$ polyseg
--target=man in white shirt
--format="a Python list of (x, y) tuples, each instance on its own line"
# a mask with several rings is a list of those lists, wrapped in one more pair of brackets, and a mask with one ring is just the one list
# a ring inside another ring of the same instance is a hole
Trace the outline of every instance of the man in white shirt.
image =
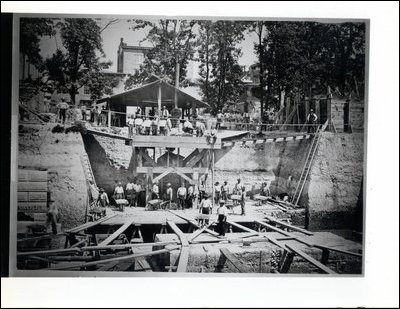
[(217, 231), (219, 234), (219, 236), (225, 236), (226, 225), (228, 210), (226, 206), (225, 205), (225, 201), (222, 201), (221, 199), (219, 208), (217, 210), (218, 220), (217, 227)]
[(145, 119), (142, 125), (144, 129), (144, 135), (150, 135), (151, 121), (149, 118), (145, 118)]
[[(204, 194), (204, 198), (202, 200), (200, 204), (199, 211), (200, 213), (204, 215), (208, 215), (211, 213), (212, 209), (212, 204), (211, 200), (209, 200), (208, 194)], [(204, 218), (204, 224), (208, 225), (209, 220), (208, 216), (207, 218)]]
[(308, 131), (308, 133), (314, 133), (315, 131), (315, 125), (317, 121), (318, 118), (316, 114), (315, 114), (313, 109), (311, 109), (310, 112), (307, 117)]
[(135, 122), (133, 116), (131, 116), (128, 118), (127, 125), (128, 123), (129, 133), (129, 137), (131, 137), (133, 135), (134, 123)]
[(142, 126), (143, 122), (143, 118), (142, 120), (141, 116), (137, 116), (134, 123), (135, 123), (136, 134), (141, 134)]
[(215, 202), (218, 206), (218, 204), (221, 198), (221, 187), (219, 183), (220, 182), (216, 182), (214, 186), (215, 196)]
[(122, 184), (122, 182), (118, 182), (117, 186), (115, 188), (114, 193), (114, 197), (116, 200), (119, 199), (123, 199), (125, 198), (124, 194), (124, 190)]
[(152, 199), (159, 199), (159, 188), (157, 183), (154, 183), (152, 189)]
[(183, 125), (183, 132), (191, 134), (193, 134), (193, 126), (191, 122), (187, 119), (186, 119)]
[(185, 202), (187, 195), (187, 190), (184, 185), (184, 183), (182, 183), (181, 187), (179, 187), (177, 191), (178, 205), (178, 209), (182, 208), (182, 210), (185, 209)]

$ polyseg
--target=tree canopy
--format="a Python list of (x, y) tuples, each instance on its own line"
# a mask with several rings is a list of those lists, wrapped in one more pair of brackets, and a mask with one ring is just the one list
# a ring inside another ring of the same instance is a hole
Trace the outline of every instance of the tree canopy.
[(45, 61), (45, 67), (48, 73), (49, 80), (53, 81), (56, 89), (61, 92), (66, 92), (70, 94), (71, 100), (75, 104), (75, 96), (80, 88), (87, 86), (91, 94), (92, 99), (100, 98), (104, 93), (111, 94), (112, 88), (116, 86), (118, 81), (115, 77), (111, 77), (104, 73), (104, 69), (110, 68), (111, 62), (107, 61), (101, 61), (100, 56), (105, 56), (102, 45), (101, 30), (99, 26), (93, 19), (87, 18), (68, 18), (56, 24), (59, 29), (63, 47), (63, 49), (58, 49), (52, 56)]

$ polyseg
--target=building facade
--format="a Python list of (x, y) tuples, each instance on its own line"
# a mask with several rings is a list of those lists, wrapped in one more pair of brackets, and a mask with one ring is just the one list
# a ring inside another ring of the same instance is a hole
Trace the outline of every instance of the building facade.
[(132, 74), (137, 70), (139, 70), (144, 61), (145, 57), (147, 53), (151, 48), (150, 47), (134, 46), (128, 46), (124, 41), (122, 37), (118, 48), (117, 57), (117, 73)]

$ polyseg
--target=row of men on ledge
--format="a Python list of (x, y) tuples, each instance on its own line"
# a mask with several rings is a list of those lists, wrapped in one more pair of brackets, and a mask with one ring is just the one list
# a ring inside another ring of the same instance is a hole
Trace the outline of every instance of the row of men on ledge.
[[(187, 187), (182, 183), (175, 193), (170, 183), (167, 184), (165, 192), (161, 194), (158, 183), (154, 183), (150, 189), (150, 194), (146, 200), (154, 200), (161, 199), (169, 203), (164, 203), (165, 207), (170, 207), (171, 202), (177, 201), (177, 209), (198, 208), (201, 213), (208, 214), (212, 212), (212, 202), (206, 192), (205, 180), (200, 183), (200, 187), (196, 184), (191, 184)], [(233, 188), (230, 188), (227, 180), (221, 185), (218, 181), (214, 185), (214, 202), (218, 205), (221, 201), (226, 201), (229, 199), (233, 199), (241, 205), (241, 214), (245, 215), (245, 207), (246, 192), (245, 187), (241, 184), (241, 179), (237, 179), (237, 181)], [(121, 181), (116, 185), (112, 196), (115, 201), (124, 199), (128, 201), (128, 206), (134, 207), (143, 205), (143, 196), (145, 189), (137, 180), (130, 180), (124, 187)], [(97, 204), (98, 206), (105, 207), (110, 204), (108, 196), (104, 189), (101, 188)], [(269, 196), (270, 192), (266, 182), (261, 184), (260, 195)]]

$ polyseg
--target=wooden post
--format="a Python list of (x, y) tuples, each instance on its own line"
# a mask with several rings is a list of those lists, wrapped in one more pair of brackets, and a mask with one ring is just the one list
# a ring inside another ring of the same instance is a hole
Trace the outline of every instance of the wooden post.
[(179, 60), (177, 57), (176, 61), (175, 78), (175, 86), (174, 101), (174, 108), (178, 108), (178, 90), (177, 90), (179, 87), (179, 73), (180, 67)]
[(215, 153), (214, 149), (210, 150), (212, 151), (212, 182), (211, 186), (212, 190), (212, 204), (214, 208), (215, 204), (214, 206), (215, 197), (214, 182), (214, 171), (215, 165), (214, 167), (215, 163)]
[(110, 109), (108, 111), (108, 126), (110, 129), (111, 125), (111, 113), (112, 113)]
[(310, 111), (310, 101), (311, 99), (307, 100), (305, 102), (305, 119), (307, 119), (307, 117)]
[(318, 118), (318, 123), (321, 123), (320, 114), (320, 101), (319, 99), (315, 99), (315, 112)]
[(327, 113), (328, 127), (328, 131), (331, 131), (332, 120), (331, 109), (331, 99), (329, 96), (326, 101), (327, 107)]

